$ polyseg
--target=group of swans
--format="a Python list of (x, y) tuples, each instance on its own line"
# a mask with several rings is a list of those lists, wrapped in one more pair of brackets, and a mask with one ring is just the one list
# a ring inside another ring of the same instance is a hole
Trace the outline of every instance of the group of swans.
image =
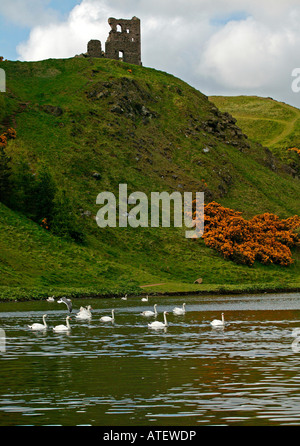
[[(148, 324), (148, 328), (159, 329), (167, 328), (168, 324), (166, 315), (169, 314), (167, 311), (164, 311), (163, 314), (164, 318), (164, 322), (156, 321), (153, 322)], [(223, 327), (225, 326), (225, 322), (224, 313), (221, 314), (222, 320), (219, 320), (215, 319), (211, 322), (211, 326), (216, 327)], [(184, 303), (182, 308), (177, 307), (173, 309), (173, 313), (179, 315), (184, 314), (185, 312), (185, 305)], [(146, 313), (145, 311), (141, 314)], [(150, 313), (154, 313), (152, 312), (147, 312)], [(155, 306), (155, 310), (156, 312), (156, 308)]]
[(80, 308), (79, 312), (75, 315), (76, 319), (85, 320), (90, 320), (92, 318), (92, 314), (91, 312), (92, 308), (91, 305), (89, 305), (85, 308), (86, 307), (80, 307)]
[[(81, 320), (89, 320), (93, 317), (91, 312), (92, 308), (89, 304), (87, 307), (80, 307), (79, 312), (75, 314), (76, 319)], [(164, 310), (163, 314), (164, 322), (154, 321), (148, 324), (148, 328), (158, 329), (162, 329), (168, 326), (167, 316), (168, 312)], [(27, 326), (32, 330), (43, 330), (47, 329), (46, 318), (48, 314), (43, 314), (43, 324), (37, 323)], [(71, 327), (69, 322), (70, 318), (69, 314), (66, 318), (66, 325), (60, 325), (53, 327), (53, 331), (57, 332), (70, 331)], [(221, 320), (215, 319), (210, 323), (212, 327), (224, 327), (225, 323), (224, 312), (221, 315)], [(140, 313), (141, 315), (146, 317), (150, 317), (154, 316), (156, 318), (158, 314), (157, 309), (157, 304), (154, 304), (154, 311), (146, 310)], [(184, 315), (186, 311), (185, 309), (186, 303), (183, 303), (181, 308), (176, 306), (173, 310), (173, 315)], [(111, 316), (102, 316), (100, 319), (101, 322), (110, 322), (114, 323), (115, 319), (114, 310), (113, 308), (111, 311)], [(70, 314), (72, 310), (72, 305), (71, 300), (63, 297), (56, 302), (66, 304)], [(148, 302), (149, 298), (148, 295), (140, 300), (144, 302)], [(47, 301), (51, 302), (55, 301), (54, 296), (47, 298)], [(127, 293), (125, 296), (120, 299), (127, 300)]]
[[(149, 328), (160, 329), (160, 328), (164, 328), (168, 326), (167, 318), (166, 315), (169, 314), (166, 310), (163, 313), (164, 318), (164, 322), (155, 321), (149, 324), (148, 325)], [(222, 313), (221, 316), (222, 320), (215, 319), (211, 322), (211, 326), (214, 327), (223, 327), (225, 326), (225, 322), (224, 313)], [(184, 302), (182, 308), (176, 307), (173, 310), (173, 314), (177, 315), (181, 315), (185, 314), (185, 304)], [(157, 314), (156, 303), (154, 306), (154, 312), (150, 311), (145, 311), (141, 313), (144, 316), (157, 316), (158, 312)]]
[[(45, 320), (47, 316), (47, 314), (44, 314), (43, 317), (43, 324), (37, 323), (32, 324), (27, 326), (34, 331), (38, 331), (47, 329), (48, 327)], [(53, 331), (58, 332), (63, 332), (67, 331), (71, 329), (71, 327), (69, 323), (70, 316), (68, 315), (66, 318), (66, 325), (58, 325), (54, 327), (53, 326)]]

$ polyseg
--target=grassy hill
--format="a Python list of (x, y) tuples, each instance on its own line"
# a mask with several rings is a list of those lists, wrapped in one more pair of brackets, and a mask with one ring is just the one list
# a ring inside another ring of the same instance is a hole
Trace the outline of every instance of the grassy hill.
[(285, 103), (276, 101), (271, 98), (264, 98), (253, 96), (246, 96), (226, 97), (214, 96), (209, 98), (221, 111), (229, 113), (236, 118), (237, 124), (242, 130), (253, 141), (260, 143), (269, 148), (287, 164), (291, 165), (296, 169), (299, 177), (300, 172), (299, 165), (299, 157), (292, 153), (288, 152), (288, 149), (294, 147), (300, 148), (300, 110)]
[[(143, 289), (154, 291), (198, 291), (297, 287), (300, 283), (300, 252), (293, 252), (294, 264), (288, 268), (256, 264), (251, 268), (226, 261), (216, 252), (206, 247), (202, 239), (195, 241), (185, 239), (184, 228), (111, 228), (101, 229), (96, 225), (95, 216), (99, 208), (96, 204), (96, 196), (103, 191), (111, 191), (118, 195), (118, 184), (127, 183), (129, 192), (141, 191), (150, 196), (151, 191), (204, 191), (206, 202), (214, 200), (243, 213), (246, 218), (265, 212), (273, 212), (284, 218), (299, 213), (300, 182), (287, 171), (283, 163), (263, 147), (247, 138), (228, 113), (222, 113), (201, 93), (175, 77), (156, 70), (105, 59), (85, 59), (75, 58), (64, 60), (48, 60), (40, 62), (2, 62), (0, 67), (6, 69), (7, 93), (0, 95), (0, 133), (10, 127), (17, 129), (17, 138), (9, 142), (7, 149), (13, 168), (26, 160), (34, 176), (41, 164), (47, 165), (57, 185), (65, 190), (72, 201), (77, 220), (86, 242), (79, 244), (54, 235), (20, 213), (0, 204), (0, 283), (2, 296), (17, 297), (41, 297), (51, 293), (75, 295), (82, 292), (90, 294), (138, 293), (141, 285), (163, 283), (159, 287)], [(199, 277), (204, 278), (201, 285), (192, 284)]]

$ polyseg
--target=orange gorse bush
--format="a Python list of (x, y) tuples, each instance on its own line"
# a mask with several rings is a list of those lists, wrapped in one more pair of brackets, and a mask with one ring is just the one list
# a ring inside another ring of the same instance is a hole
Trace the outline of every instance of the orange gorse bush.
[(288, 151), (293, 151), (296, 152), (300, 157), (300, 149), (299, 149), (295, 147), (288, 149)]
[(7, 144), (7, 138), (5, 134), (1, 134), (3, 135), (0, 135), (0, 148), (5, 148)]
[[(256, 260), (264, 264), (278, 264), (282, 266), (289, 266), (293, 261), (290, 247), (300, 246), (300, 231), (296, 231), (300, 226), (300, 217), (296, 215), (287, 219), (282, 220), (276, 215), (269, 213), (258, 215), (249, 220), (244, 219), (241, 213), (228, 208), (226, 208), (215, 202), (205, 205), (204, 226), (204, 231), (203, 238), (206, 245), (218, 251), (226, 258), (238, 263), (245, 264), (251, 266)], [(193, 217), (196, 218), (195, 212)]]
[(42, 221), (40, 226), (45, 229), (49, 230), (49, 225), (47, 221), (47, 218), (44, 218)]
[(16, 130), (12, 128), (9, 128), (7, 131), (0, 135), (0, 148), (5, 148), (9, 139), (15, 139), (16, 137)]

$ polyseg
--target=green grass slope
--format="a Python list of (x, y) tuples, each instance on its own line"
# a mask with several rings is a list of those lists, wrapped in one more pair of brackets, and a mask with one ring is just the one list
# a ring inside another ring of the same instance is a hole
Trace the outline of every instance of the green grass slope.
[(265, 98), (253, 96), (245, 96), (227, 97), (213, 96), (209, 98), (221, 111), (229, 113), (236, 118), (237, 124), (248, 137), (252, 140), (270, 148), (273, 152), (279, 156), (287, 163), (291, 164), (297, 160), (296, 156), (287, 152), (287, 148), (300, 147), (300, 110), (283, 102), (279, 102), (270, 98)]
[[(17, 139), (10, 141), (7, 150), (14, 163), (26, 158), (34, 172), (43, 161), (48, 166), (57, 184), (66, 190), (73, 201), (86, 242), (80, 245), (55, 236), (30, 220), (0, 204), (0, 281), (3, 296), (43, 296), (51, 292), (75, 294), (83, 292), (92, 294), (138, 292), (140, 285), (160, 283), (165, 284), (148, 290), (171, 291), (203, 291), (223, 289), (284, 288), (299, 286), (299, 252), (293, 252), (294, 264), (288, 268), (255, 264), (252, 268), (225, 261), (221, 256), (204, 245), (203, 240), (194, 241), (184, 238), (184, 228), (97, 228), (95, 216), (99, 208), (96, 204), (97, 193), (108, 190), (118, 195), (118, 184), (127, 183), (129, 192), (142, 191), (150, 197), (150, 191), (205, 191), (206, 202), (214, 200), (243, 212), (246, 218), (264, 212), (273, 212), (284, 218), (299, 213), (300, 182), (289, 174), (281, 163), (260, 145), (248, 140), (227, 114), (223, 114), (201, 93), (175, 77), (163, 72), (110, 60), (73, 58), (65, 60), (48, 60), (34, 63), (2, 62), (0, 66), (6, 70), (7, 94), (0, 94), (0, 133), (10, 126), (17, 129)], [(203, 284), (194, 286), (193, 281), (199, 277), (203, 277)]]

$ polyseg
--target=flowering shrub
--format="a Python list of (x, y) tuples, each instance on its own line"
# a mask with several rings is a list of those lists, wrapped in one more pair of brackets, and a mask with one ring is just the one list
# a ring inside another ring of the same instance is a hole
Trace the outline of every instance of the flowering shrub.
[(16, 130), (13, 128), (9, 128), (6, 132), (7, 137), (10, 139), (15, 139), (16, 137)]
[(282, 266), (288, 266), (293, 262), (291, 248), (300, 245), (300, 216), (296, 216), (281, 220), (278, 216), (270, 213), (265, 213), (254, 217), (249, 221), (243, 218), (241, 213), (228, 208), (226, 208), (215, 202), (211, 202), (205, 206), (204, 224), (205, 224), (203, 237), (206, 245), (218, 251), (226, 258), (238, 263), (245, 264), (251, 266), (256, 260), (264, 264), (278, 264)]
[(9, 139), (15, 139), (16, 137), (16, 130), (12, 128), (9, 128), (6, 132), (1, 135), (0, 136), (0, 148), (5, 148)]
[(7, 144), (7, 138), (5, 134), (1, 134), (3, 135), (0, 135), (0, 148), (5, 148)]
[(42, 221), (40, 226), (44, 228), (45, 229), (49, 230), (49, 226), (47, 220), (47, 218), (44, 218)]
[(287, 150), (292, 151), (296, 152), (300, 157), (300, 149), (299, 149), (295, 147), (294, 147)]

